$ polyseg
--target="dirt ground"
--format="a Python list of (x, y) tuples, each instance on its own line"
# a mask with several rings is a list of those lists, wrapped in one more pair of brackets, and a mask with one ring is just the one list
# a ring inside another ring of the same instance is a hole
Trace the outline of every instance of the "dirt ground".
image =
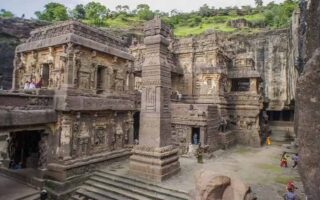
[[(289, 180), (292, 180), (297, 187), (296, 193), (299, 195), (300, 199), (304, 199), (303, 189), (297, 169), (292, 169), (292, 162), (290, 157), (288, 168), (280, 168), (280, 158), (284, 150), (285, 151), (295, 151), (293, 150), (289, 150), (279, 145), (275, 145), (259, 148), (253, 148), (241, 146), (237, 146), (229, 150), (216, 152), (216, 157), (208, 159), (204, 159), (204, 164), (198, 164), (195, 158), (180, 157), (181, 172), (168, 180), (161, 183), (161, 186), (189, 192), (195, 189), (195, 180), (194, 175), (196, 171), (203, 169), (213, 171), (218, 174), (236, 177), (239, 178), (251, 187), (253, 192), (255, 193), (259, 200), (277, 200), (283, 199), (283, 196), (286, 191), (286, 185)], [(113, 171), (118, 171), (119, 173), (128, 175), (128, 161), (125, 162), (117, 163), (111, 166)]]
[(302, 200), (304, 197), (302, 184), (297, 169), (293, 169), (291, 159), (289, 159), (289, 164), (288, 168), (280, 168), (280, 158), (283, 152), (289, 150), (279, 146), (271, 146), (259, 148), (254, 148), (239, 146), (226, 151), (220, 151), (219, 155), (215, 158), (205, 159), (203, 164), (198, 164), (195, 158), (180, 158), (181, 167), (181, 171), (178, 175), (161, 184), (167, 187), (177, 187), (181, 190), (190, 190), (194, 189), (194, 181), (195, 183), (194, 175), (197, 170), (203, 169), (213, 171), (218, 174), (236, 177), (239, 178), (250, 186), (258, 198), (262, 200), (272, 200), (283, 199), (283, 195), (286, 191), (286, 185), (289, 180), (293, 180), (295, 184), (298, 188), (296, 192)]

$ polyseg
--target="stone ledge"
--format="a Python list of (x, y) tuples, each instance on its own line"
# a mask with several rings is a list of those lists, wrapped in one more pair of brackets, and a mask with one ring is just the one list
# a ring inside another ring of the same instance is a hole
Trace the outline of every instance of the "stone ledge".
[(44, 39), (27, 43), (22, 44), (16, 47), (16, 53), (18, 53), (35, 50), (37, 49), (46, 48), (53, 46), (55, 46), (69, 43), (69, 42), (73, 43), (92, 49), (109, 54), (132, 61), (133, 59), (132, 55), (128, 53), (104, 44), (99, 43), (95, 41), (81, 37), (72, 33), (68, 33), (68, 34), (58, 36), (51, 38)]
[(50, 109), (46, 109), (42, 110), (0, 110), (0, 127), (17, 126), (28, 125), (44, 124), (51, 123), (55, 123), (57, 120), (57, 116), (55, 111)]

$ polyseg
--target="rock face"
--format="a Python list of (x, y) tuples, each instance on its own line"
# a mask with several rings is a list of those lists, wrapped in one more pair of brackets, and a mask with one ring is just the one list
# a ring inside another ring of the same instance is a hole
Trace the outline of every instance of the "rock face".
[(0, 89), (11, 89), (12, 74), (13, 68), (14, 54), (16, 46), (28, 38), (31, 31), (36, 28), (47, 24), (43, 22), (22, 19), (16, 18), (8, 19), (4, 19), (0, 18), (0, 61), (1, 59), (0, 66)]
[(239, 55), (244, 54), (248, 54), (253, 58), (256, 70), (258, 70), (263, 80), (263, 94), (265, 101), (269, 103), (268, 108), (270, 110), (275, 110), (290, 109), (289, 104), (293, 98), (292, 91), (295, 87), (296, 74), (295, 74), (293, 63), (288, 61), (292, 58), (288, 56), (290, 51), (288, 46), (290, 34), (287, 29), (280, 30), (246, 35), (229, 35), (217, 33), (209, 33), (196, 37), (177, 40), (174, 46), (174, 52), (177, 58), (177, 63), (185, 70), (190, 71), (199, 67), (199, 65), (210, 65), (210, 52), (212, 49), (219, 48), (223, 50), (230, 59), (234, 60)]
[(253, 195), (251, 195), (250, 191), (250, 187), (243, 183), (242, 181), (235, 178), (215, 174), (215, 173), (210, 171), (202, 170), (196, 174), (196, 188), (194, 199), (199, 200), (237, 200), (244, 199), (248, 200), (252, 199)]
[(305, 35), (305, 40), (304, 49), (305, 55), (302, 55), (307, 62), (297, 84), (296, 99), (297, 116), (295, 120), (295, 126), (299, 141), (299, 154), (301, 159), (299, 165), (299, 169), (306, 192), (310, 199), (320, 199), (320, 163), (319, 161), (320, 155), (320, 91), (319, 87), (320, 81), (320, 36), (319, 32), (320, 26), (320, 2), (317, 0), (309, 0), (307, 7), (306, 16), (301, 16), (306, 19), (307, 27)]

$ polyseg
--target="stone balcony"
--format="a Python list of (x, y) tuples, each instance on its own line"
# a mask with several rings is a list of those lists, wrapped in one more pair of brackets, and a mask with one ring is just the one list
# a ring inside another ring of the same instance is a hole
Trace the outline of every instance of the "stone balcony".
[(38, 90), (30, 91), (16, 91), (12, 92), (6, 91), (0, 91), (0, 127), (2, 128), (12, 126), (17, 126), (41, 124), (53, 123), (56, 122), (57, 118), (54, 108), (54, 102), (53, 93), (49, 91), (44, 91)]

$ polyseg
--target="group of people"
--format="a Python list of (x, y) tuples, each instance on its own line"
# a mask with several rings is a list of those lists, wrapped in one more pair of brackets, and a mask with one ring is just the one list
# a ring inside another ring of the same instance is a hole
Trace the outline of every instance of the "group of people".
[[(288, 157), (287, 152), (284, 152), (281, 157), (280, 162), (280, 166), (282, 167), (286, 167), (287, 169), (288, 165), (288, 161), (289, 155)], [(299, 157), (298, 153), (297, 153), (293, 155), (292, 158), (293, 163), (292, 168), (294, 168), (298, 165)]]
[[(295, 193), (296, 188), (292, 181), (289, 181), (286, 188), (287, 192), (285, 193), (284, 198), (286, 200), (297, 200), (298, 198), (296, 194)], [(288, 161), (289, 155), (288, 157), (287, 152), (284, 152), (281, 157), (280, 164), (281, 167), (283, 167), (287, 168), (288, 166)], [(298, 153), (297, 153), (292, 156), (292, 159), (293, 163), (292, 168), (293, 168), (297, 167), (299, 161), (299, 157)]]
[(31, 89), (41, 88), (42, 84), (42, 79), (40, 79), (39, 82), (35, 83), (32, 79), (32, 81), (26, 81), (24, 85), (24, 89), (26, 90)]

